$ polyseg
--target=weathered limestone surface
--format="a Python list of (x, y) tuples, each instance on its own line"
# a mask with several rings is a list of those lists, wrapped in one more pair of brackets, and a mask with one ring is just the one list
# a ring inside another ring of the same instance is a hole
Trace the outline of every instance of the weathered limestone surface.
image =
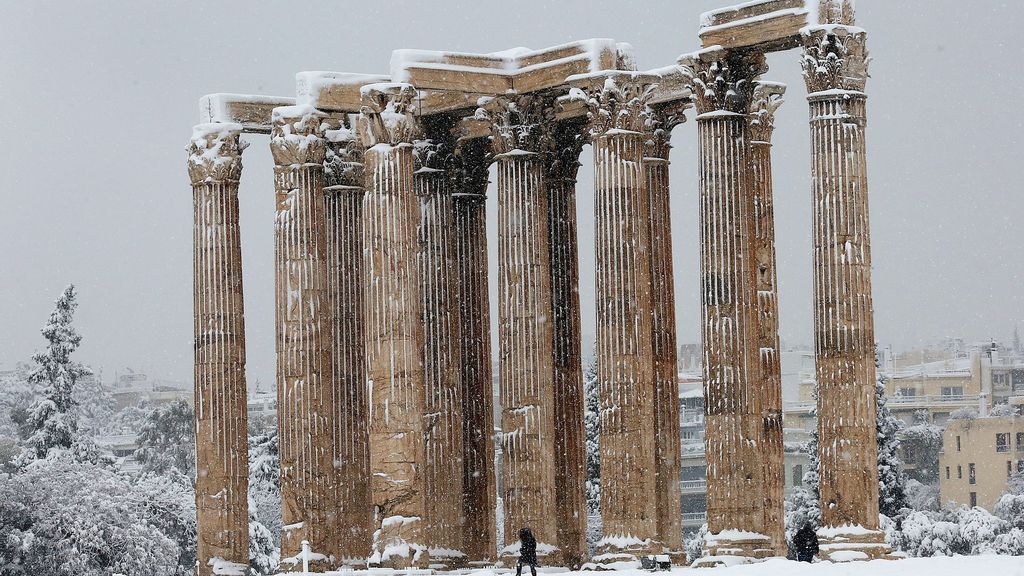
[(486, 217), (486, 193), (488, 178), (486, 141), (480, 139), (464, 143), (456, 149), (453, 199), (456, 282), (458, 300), (460, 377), (462, 389), (463, 413), (463, 492), (461, 505), (463, 524), (463, 550), (470, 563), (485, 563), (494, 561), (497, 546), (495, 528), (496, 493), (491, 346)]
[(681, 473), (680, 416), (673, 263), (669, 174), (669, 160), (671, 131), (677, 125), (685, 121), (684, 111), (692, 105), (689, 101), (682, 101), (652, 110), (651, 127), (646, 144), (644, 163), (650, 208), (650, 235), (652, 334), (652, 349), (655, 383), (656, 504), (658, 538), (673, 557), (680, 558), (683, 550), (681, 515), (680, 477)]
[[(764, 54), (744, 52), (702, 51), (681, 61), (693, 70), (699, 135), (701, 260), (706, 428), (708, 530), (712, 537), (706, 541), (707, 564), (719, 563), (718, 556), (761, 557), (774, 555), (765, 520), (765, 483), (763, 461), (763, 397), (758, 385), (760, 376), (757, 340), (756, 284), (753, 246), (754, 222), (753, 197), (748, 165), (750, 149), (747, 137), (747, 117), (753, 82), (765, 69)], [(747, 532), (741, 541), (720, 533), (726, 530)]]
[(752, 259), (756, 277), (757, 341), (760, 369), (757, 386), (762, 396), (762, 444), (765, 481), (765, 526), (776, 556), (785, 556), (787, 552), (784, 525), (784, 464), (781, 371), (779, 350), (775, 236), (771, 160), (771, 138), (774, 126), (774, 112), (781, 105), (785, 85), (760, 82), (755, 85), (748, 118), (749, 166), (749, 182), (752, 187), (753, 204)]
[(576, 177), (579, 166), (579, 155), (585, 141), (583, 120), (560, 122), (553, 136), (552, 147), (547, 159), (545, 181), (548, 192), (548, 220), (553, 318), (554, 392), (555, 428), (555, 482), (557, 509), (557, 545), (562, 550), (565, 566), (580, 567), (587, 558), (586, 529), (586, 444), (583, 418), (584, 410), (581, 351), (578, 242), (576, 210)]
[(189, 148), (188, 170), (193, 189), (194, 206), (194, 290), (196, 463), (197, 555), (199, 576), (213, 575), (212, 559), (218, 558), (244, 568), (248, 566), (248, 451), (245, 364), (245, 337), (238, 195), (238, 183), (242, 170), (241, 153), (247, 144), (239, 140), (241, 126), (236, 124), (202, 124), (195, 127)]
[(421, 213), (414, 189), (412, 143), (419, 129), (409, 109), (416, 90), (406, 84), (377, 84), (364, 88), (365, 102), (359, 122), (359, 135), (364, 147), (366, 193), (363, 206), (366, 283), (365, 302), (367, 383), (369, 394), (370, 471), (375, 533), (370, 564), (394, 568), (429, 566), (425, 515), (424, 484), (425, 441), (424, 426), (425, 383), (423, 353), (424, 333), (422, 313), (422, 293), (417, 262), (419, 251), (417, 232)]
[(596, 298), (597, 320), (597, 365), (601, 411), (601, 509), (604, 537), (598, 544), (599, 559), (606, 562), (634, 559), (642, 554), (661, 553), (664, 545), (658, 540), (656, 482), (657, 465), (656, 432), (656, 394), (652, 340), (650, 208), (643, 158), (649, 112), (647, 103), (658, 77), (630, 72), (607, 72), (580, 80), (576, 84), (587, 89), (595, 175)]
[(538, 556), (544, 564), (557, 565), (562, 563), (557, 544), (557, 526), (555, 476), (555, 410), (553, 378), (553, 321), (547, 191), (544, 181), (544, 152), (550, 147), (548, 130), (553, 124), (553, 98), (537, 94), (493, 98), (477, 114), (490, 122), (494, 157), (498, 164), (499, 385), (502, 405), (502, 434), (505, 522), (505, 542), (500, 543), (499, 555), (515, 557), (518, 552), (517, 531), (529, 525), (538, 541)]
[[(321, 128), (322, 114), (307, 106), (275, 108), (270, 145), (273, 154), (277, 208), (275, 220), (277, 363), (279, 446), (283, 525), (281, 558), (283, 570), (301, 570), (298, 558), (303, 540), (309, 540), (312, 551), (328, 558), (336, 552), (337, 505), (334, 464), (334, 427), (337, 412), (332, 369), (333, 348), (331, 318), (327, 293), (329, 266), (325, 225), (324, 176), (325, 145)], [(321, 572), (332, 565), (329, 559), (312, 562)]]
[[(804, 76), (809, 94), (812, 159), (815, 333), (816, 374), (818, 386), (818, 421), (822, 511), (821, 556), (828, 559), (837, 550), (857, 550), (872, 558), (889, 553), (878, 525), (878, 493), (873, 316), (865, 141), (867, 56), (865, 32), (845, 25), (853, 23), (852, 12), (837, 8), (830, 16), (840, 25), (808, 28), (804, 32)], [(875, 532), (853, 538), (843, 532), (846, 525), (862, 527)]]
[(457, 273), (454, 251), (454, 219), (452, 189), (454, 143), (450, 134), (451, 122), (441, 117), (427, 126), (427, 139), (415, 141), (414, 149), (416, 170), (413, 177), (421, 215), (418, 232), (421, 251), (418, 259), (423, 298), (424, 352), (426, 385), (424, 415), (425, 438), (424, 485), (428, 532), (427, 542), (434, 565), (445, 564), (449, 569), (465, 562), (462, 550), (463, 448), (463, 401), (460, 375)]
[(366, 379), (364, 321), (364, 281), (362, 223), (364, 184), (362, 157), (363, 150), (350, 123), (326, 131), (325, 193), (325, 227), (328, 270), (326, 294), (332, 321), (334, 353), (331, 359), (336, 411), (332, 429), (337, 495), (337, 563), (355, 566), (364, 565), (371, 548), (372, 522), (369, 463), (368, 406)]

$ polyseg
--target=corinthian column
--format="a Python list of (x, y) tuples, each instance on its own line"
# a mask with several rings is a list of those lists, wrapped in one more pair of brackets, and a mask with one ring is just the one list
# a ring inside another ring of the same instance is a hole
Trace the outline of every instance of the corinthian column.
[(337, 558), (339, 565), (364, 566), (371, 547), (372, 521), (369, 467), (368, 403), (366, 381), (364, 322), (364, 280), (362, 227), (363, 179), (362, 149), (350, 124), (326, 132), (325, 188), (325, 227), (328, 270), (326, 291), (333, 332), (332, 376), (336, 409), (333, 448), (337, 496)]
[(762, 402), (762, 422), (765, 486), (765, 526), (776, 556), (785, 556), (787, 552), (784, 525), (784, 465), (781, 372), (779, 350), (775, 236), (771, 160), (771, 139), (773, 131), (775, 110), (782, 104), (785, 85), (758, 81), (755, 85), (748, 118), (749, 166), (749, 182), (752, 187), (753, 204), (751, 250), (756, 282), (756, 328), (759, 353), (759, 372), (757, 388), (761, 390)]
[(414, 153), (417, 167), (413, 177), (420, 208), (419, 237), (421, 248), (419, 271), (423, 296), (424, 354), (426, 379), (424, 417), (426, 452), (424, 475), (428, 538), (433, 565), (443, 564), (450, 569), (464, 563), (465, 555), (462, 551), (463, 444), (462, 397), (459, 354), (457, 292), (454, 254), (452, 180), (453, 143), (449, 133), (451, 123), (445, 118), (430, 123), (429, 139), (415, 141)]
[(494, 98), (478, 111), (478, 117), (491, 121), (493, 154), (498, 164), (499, 383), (502, 406), (502, 434), (505, 522), (505, 540), (499, 555), (515, 557), (518, 553), (518, 529), (530, 526), (538, 542), (538, 556), (543, 564), (556, 565), (563, 563), (557, 545), (557, 526), (555, 476), (555, 420), (553, 376), (553, 331), (547, 189), (544, 182), (544, 153), (548, 148), (548, 129), (553, 123), (553, 98), (532, 94)]
[(471, 563), (482, 564), (494, 562), (496, 547), (495, 520), (496, 499), (491, 345), (486, 220), (486, 193), (488, 182), (487, 144), (481, 139), (466, 142), (456, 149), (455, 164), (456, 181), (452, 197), (454, 218), (455, 268), (457, 276), (460, 374), (463, 406), (463, 549)]
[(688, 100), (652, 110), (652, 129), (648, 136), (644, 162), (650, 209), (650, 239), (652, 328), (652, 349), (655, 386), (655, 423), (657, 526), (658, 539), (674, 557), (679, 558), (683, 554), (680, 482), (681, 478), (680, 411), (673, 269), (669, 169), (670, 142), (672, 129), (686, 119), (684, 113), (691, 105)]
[(560, 122), (553, 136), (552, 149), (547, 159), (545, 181), (548, 192), (548, 220), (553, 318), (554, 397), (555, 411), (555, 473), (557, 529), (557, 543), (563, 554), (563, 562), (567, 567), (578, 568), (587, 558), (586, 525), (586, 460), (580, 321), (578, 245), (576, 209), (576, 177), (579, 166), (579, 155), (585, 140), (583, 121)]
[(374, 84), (363, 87), (364, 103), (359, 123), (359, 135), (366, 150), (364, 154), (366, 191), (363, 208), (364, 219), (366, 358), (369, 397), (370, 464), (374, 526), (373, 551), (369, 564), (393, 568), (426, 567), (429, 563), (425, 526), (424, 474), (425, 470), (424, 411), (425, 400), (423, 303), (417, 259), (419, 252), (417, 229), (420, 222), (420, 208), (414, 191), (412, 141), (417, 134), (417, 125), (410, 109), (416, 90), (409, 84)]
[(201, 124), (194, 128), (189, 149), (188, 169), (194, 196), (194, 286), (196, 479), (197, 545), (198, 575), (209, 576), (219, 569), (242, 571), (248, 568), (248, 470), (244, 319), (238, 197), (238, 184), (242, 169), (241, 153), (247, 144), (240, 141), (241, 126), (236, 124)]
[(775, 554), (765, 521), (765, 488), (762, 422), (763, 400), (759, 385), (756, 291), (753, 245), (753, 199), (748, 164), (751, 152), (747, 136), (747, 117), (753, 82), (765, 69), (764, 54), (711, 49), (702, 51), (680, 61), (691, 68), (694, 78), (699, 140), (701, 257), (700, 261), (703, 326), (707, 480), (708, 535), (702, 564), (731, 563)]
[(321, 128), (322, 114), (307, 106), (274, 108), (270, 146), (275, 161), (276, 215), (275, 224), (278, 417), (282, 506), (282, 570), (301, 570), (302, 540), (308, 541), (317, 559), (312, 563), (316, 571), (327, 571), (336, 547), (336, 507), (334, 462), (335, 391), (332, 376), (332, 327), (327, 295), (328, 259), (323, 183), (325, 147)]
[(661, 553), (664, 545), (658, 540), (656, 481), (657, 470), (655, 377), (653, 367), (651, 271), (650, 206), (643, 161), (649, 110), (646, 105), (659, 77), (629, 72), (592, 74), (573, 83), (589, 91), (587, 97), (594, 156), (596, 209), (595, 222), (596, 252), (597, 366), (601, 409), (601, 511), (604, 536), (597, 547), (602, 563), (635, 560), (642, 554)]
[(854, 26), (851, 2), (822, 2), (819, 21), (833, 24), (803, 29), (804, 75), (809, 94), (812, 157), (815, 336), (822, 527), (819, 531), (822, 558), (851, 560), (850, 550), (858, 550), (857, 558), (876, 557), (888, 553), (878, 522), (878, 488), (873, 317), (865, 142), (867, 61), (866, 34)]

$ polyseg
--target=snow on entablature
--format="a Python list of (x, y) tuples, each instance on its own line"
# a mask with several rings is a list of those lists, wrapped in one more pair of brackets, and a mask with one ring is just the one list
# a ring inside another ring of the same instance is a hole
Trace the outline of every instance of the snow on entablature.
[(361, 98), (360, 91), (362, 86), (369, 84), (389, 82), (391, 76), (379, 74), (346, 73), (323, 71), (304, 71), (296, 74), (296, 102), (300, 104), (307, 104), (326, 111), (359, 112), (361, 105)]
[(277, 107), (295, 105), (295, 99), (287, 97), (264, 96), (224, 93), (217, 93), (204, 96), (199, 100), (200, 115), (200, 123), (236, 123), (241, 125), (244, 132), (251, 133), (269, 133), (272, 110)]
[(738, 48), (755, 47), (759, 50), (768, 51), (784, 50), (796, 47), (800, 44), (800, 28), (818, 23), (818, 0), (756, 0), (702, 14), (699, 35), (703, 47), (719, 45), (725, 48)]

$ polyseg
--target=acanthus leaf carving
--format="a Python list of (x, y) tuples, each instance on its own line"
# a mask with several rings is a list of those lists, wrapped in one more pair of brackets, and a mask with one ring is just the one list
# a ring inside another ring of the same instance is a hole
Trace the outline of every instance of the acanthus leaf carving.
[(841, 90), (861, 92), (865, 89), (870, 59), (866, 44), (866, 31), (857, 27), (838, 25), (826, 25), (806, 28), (802, 32), (804, 48), (801, 58), (804, 79), (810, 94), (830, 90)]
[(276, 165), (280, 166), (314, 164), (323, 164), (327, 152), (323, 135), (325, 114), (308, 105), (277, 107), (272, 111), (272, 125), (270, 147)]
[(519, 94), (511, 91), (503, 96), (481, 98), (480, 102), (474, 118), (488, 122), (491, 132), (490, 142), (495, 156), (510, 153), (517, 150), (534, 153), (542, 153), (548, 149), (551, 136), (551, 129), (555, 122), (555, 95), (546, 93)]
[(667, 159), (671, 148), (671, 133), (674, 128), (687, 120), (685, 112), (694, 106), (691, 99), (673, 101), (667, 104), (652, 106), (651, 111), (650, 134), (644, 156), (655, 158)]
[(764, 53), (747, 50), (724, 50), (720, 48), (713, 48), (695, 53), (684, 58), (679, 62), (689, 70), (694, 86), (693, 91), (696, 107), (699, 114), (715, 112), (730, 112), (738, 114), (746, 114), (751, 100), (754, 82), (768, 70)]
[(195, 126), (187, 151), (189, 155), (188, 168), (190, 179), (193, 184), (218, 181), (232, 181), (236, 182), (240, 179), (242, 167), (241, 152), (248, 146), (248, 142), (240, 140), (242, 125), (230, 123), (208, 123)]
[(570, 97), (581, 101), (588, 107), (589, 131), (595, 136), (607, 133), (612, 130), (621, 130), (635, 132), (646, 132), (651, 122), (651, 112), (648, 104), (661, 78), (654, 74), (625, 71), (605, 71), (600, 73), (581, 75), (570, 79), (570, 83), (573, 87), (570, 92)]
[(748, 125), (750, 132), (750, 140), (756, 142), (770, 142), (773, 133), (775, 113), (778, 108), (782, 105), (786, 88), (784, 84), (765, 82), (757, 82), (755, 85), (749, 111)]
[(485, 196), (489, 181), (490, 145), (484, 138), (462, 140), (458, 141), (455, 150), (453, 161), (453, 169), (455, 184), (453, 189), (455, 194), (461, 194)]
[(417, 94), (416, 89), (409, 83), (377, 83), (363, 86), (361, 92), (362, 101), (361, 114), (357, 125), (359, 137), (364, 147), (368, 148), (380, 144), (397, 145), (411, 143), (420, 135), (421, 130), (413, 111), (413, 102)]
[(363, 150), (356, 133), (350, 124), (340, 125), (336, 128), (330, 128), (325, 131), (326, 153), (324, 164), (325, 174), (325, 186), (345, 186), (357, 188), (363, 188)]
[(575, 182), (578, 169), (581, 165), (579, 159), (583, 147), (588, 141), (587, 121), (579, 119), (560, 121), (553, 133), (550, 143), (551, 147), (548, 153), (545, 169), (545, 176), (548, 181), (561, 180), (569, 182)]

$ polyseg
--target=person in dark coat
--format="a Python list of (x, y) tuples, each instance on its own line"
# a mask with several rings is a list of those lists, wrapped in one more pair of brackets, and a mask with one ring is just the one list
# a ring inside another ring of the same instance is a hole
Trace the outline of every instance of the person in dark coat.
[(819, 544), (815, 529), (809, 524), (804, 524), (794, 537), (793, 542), (798, 561), (805, 562), (812, 562), (819, 549)]
[(530, 566), (532, 576), (536, 576), (537, 556), (536, 554), (537, 542), (529, 527), (524, 527), (519, 530), (520, 548), (520, 554), (518, 562), (516, 575), (521, 576), (522, 569), (525, 564)]

